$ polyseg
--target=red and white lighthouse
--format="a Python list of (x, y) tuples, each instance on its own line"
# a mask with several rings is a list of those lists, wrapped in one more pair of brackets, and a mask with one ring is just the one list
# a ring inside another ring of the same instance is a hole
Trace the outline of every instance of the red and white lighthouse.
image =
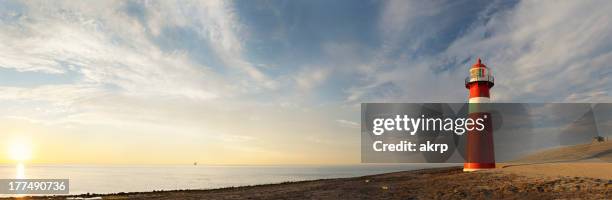
[(479, 58), (475, 64), (470, 69), (470, 74), (465, 81), (465, 86), (469, 91), (469, 97), (468, 106), (469, 118), (476, 119), (480, 118), (484, 120), (485, 129), (481, 131), (474, 130), (467, 133), (466, 158), (464, 165), (464, 171), (472, 171), (495, 168), (492, 120), (488, 108), (488, 104), (490, 100), (490, 90), (494, 85), (494, 78), (490, 69), (485, 66)]

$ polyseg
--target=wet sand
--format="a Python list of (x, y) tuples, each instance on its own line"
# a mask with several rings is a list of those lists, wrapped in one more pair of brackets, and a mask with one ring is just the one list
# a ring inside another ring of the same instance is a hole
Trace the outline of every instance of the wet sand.
[[(594, 199), (612, 199), (612, 180), (603, 178), (591, 177), (565, 176), (566, 174), (555, 174), (551, 172), (546, 176), (524, 173), (528, 167), (524, 165), (521, 169), (509, 167), (492, 170), (466, 173), (459, 167), (428, 169), (350, 178), (331, 179), (251, 186), (206, 190), (191, 190), (95, 195), (81, 195), (77, 197), (100, 197), (104, 199), (467, 199), (565, 199), (569, 198)], [(47, 197), (25, 198), (23, 199), (66, 199), (66, 195), (62, 197)], [(569, 166), (543, 166), (552, 168), (563, 167), (572, 168), (585, 166), (567, 165)], [(612, 165), (608, 164), (607, 173), (612, 173)]]

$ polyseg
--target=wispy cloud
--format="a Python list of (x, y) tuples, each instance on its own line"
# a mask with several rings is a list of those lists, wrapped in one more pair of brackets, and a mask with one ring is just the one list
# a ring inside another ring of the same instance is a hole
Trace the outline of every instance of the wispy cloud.
[(302, 71), (298, 72), (295, 77), (295, 81), (297, 84), (298, 89), (302, 91), (303, 92), (307, 92), (321, 85), (327, 79), (330, 74), (331, 69), (329, 68), (313, 67), (305, 67)]
[[(495, 101), (510, 102), (610, 102), (610, 97), (610, 67), (605, 63), (610, 61), (610, 41), (606, 37), (612, 30), (610, 15), (607, 11), (611, 5), (599, 2), (566, 2), (557, 4), (544, 2), (533, 2), (523, 1), (515, 3), (496, 1), (479, 4), (458, 1), (453, 3), (436, 6), (405, 1), (388, 1), (385, 6), (380, 23), (382, 31), (390, 34), (403, 36), (388, 37), (379, 56), (388, 68), (380, 68), (363, 76), (374, 76), (360, 85), (352, 87), (349, 91), (346, 101), (399, 101), (403, 102), (442, 101), (460, 102), (465, 101), (465, 92), (462, 88), (462, 78), (466, 76), (467, 67), (479, 56), (493, 69), (497, 77), (492, 96)], [(478, 9), (470, 13), (464, 9), (467, 4)], [(436, 47), (441, 45), (445, 47), (435, 51)], [(456, 27), (450, 30), (445, 29), (450, 26)], [(408, 46), (403, 49), (397, 45)]]
[(339, 123), (343, 126), (351, 128), (359, 128), (361, 127), (360, 123), (355, 122), (347, 120), (341, 119), (335, 121)]

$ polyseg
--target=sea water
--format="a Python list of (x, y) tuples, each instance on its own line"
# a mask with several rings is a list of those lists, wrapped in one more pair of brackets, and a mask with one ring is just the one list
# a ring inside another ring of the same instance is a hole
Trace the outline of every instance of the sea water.
[[(48, 179), (70, 179), (70, 194), (99, 193), (136, 192), (159, 190), (196, 189), (206, 189), (263, 184), (308, 180), (353, 177), (426, 168), (449, 166), (453, 164), (359, 164), (355, 165), (269, 165), (141, 165), (20, 165), (0, 165), (0, 179), (10, 179), (18, 177)], [(10, 195), (0, 194), (5, 197)]]

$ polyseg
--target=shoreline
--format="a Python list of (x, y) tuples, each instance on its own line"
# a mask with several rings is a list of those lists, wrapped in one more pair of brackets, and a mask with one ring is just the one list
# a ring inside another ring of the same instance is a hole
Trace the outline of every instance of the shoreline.
[[(327, 199), (395, 199), (418, 198), (471, 199), (508, 198), (512, 199), (555, 198), (582, 198), (603, 199), (612, 198), (612, 179), (603, 178), (559, 175), (542, 176), (531, 174), (525, 170), (512, 171), (507, 168), (499, 168), (492, 170), (466, 173), (462, 171), (462, 167), (442, 167), (395, 172), (356, 177), (324, 179), (245, 186), (220, 188), (216, 189), (177, 190), (99, 194), (91, 194), (52, 196), (44, 196), (10, 197), (6, 199), (65, 199), (69, 198), (78, 199), (85, 199), (95, 197), (105, 199), (248, 199), (302, 199), (306, 198)], [(569, 165), (563, 165), (564, 168), (578, 168), (583, 172), (588, 163), (578, 166), (574, 163)], [(610, 171), (604, 172), (606, 176), (612, 172), (612, 167)]]

